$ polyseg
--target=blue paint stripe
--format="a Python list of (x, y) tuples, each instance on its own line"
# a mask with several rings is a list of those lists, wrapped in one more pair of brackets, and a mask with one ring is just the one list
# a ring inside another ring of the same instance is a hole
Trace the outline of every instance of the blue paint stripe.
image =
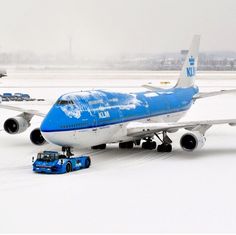
[(180, 112), (187, 111), (191, 106), (192, 105), (188, 105), (188, 106), (182, 109), (180, 109), (176, 111), (166, 112), (158, 114), (145, 116), (140, 118), (135, 118), (124, 121), (110, 122), (112, 123), (103, 124), (95, 126), (91, 126), (79, 128), (74, 128), (51, 130), (42, 130), (42, 129), (39, 131), (47, 133), (52, 132), (59, 132), (76, 131), (88, 129), (94, 128), (95, 129), (102, 127), (107, 126), (118, 124), (127, 123), (127, 122), (136, 121), (147, 118), (157, 117), (163, 115), (172, 114)]

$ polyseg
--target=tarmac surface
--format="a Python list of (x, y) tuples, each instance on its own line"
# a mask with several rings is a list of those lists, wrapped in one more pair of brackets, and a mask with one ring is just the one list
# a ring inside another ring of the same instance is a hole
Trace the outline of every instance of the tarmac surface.
[[(202, 150), (192, 153), (184, 152), (179, 145), (179, 140), (186, 130), (182, 130), (176, 133), (169, 134), (173, 141), (173, 153), (159, 153), (154, 150), (144, 150), (139, 147), (129, 150), (119, 149), (117, 144), (108, 145), (107, 150), (75, 149), (74, 154), (87, 154), (91, 156), (92, 164), (89, 169), (62, 175), (54, 175), (36, 174), (32, 172), (32, 156), (36, 156), (38, 152), (45, 150), (60, 150), (58, 146), (48, 145), (39, 147), (31, 144), (29, 137), (31, 130), (39, 126), (42, 119), (35, 117), (30, 128), (24, 133), (17, 135), (9, 135), (3, 131), (2, 125), (7, 118), (15, 116), (20, 113), (7, 110), (0, 110), (0, 218), (0, 232), (16, 232), (20, 233), (33, 232), (177, 232), (236, 232), (236, 143), (236, 128), (225, 125), (212, 127), (206, 134), (207, 140)], [(35, 109), (46, 112), (61, 94), (86, 89), (103, 89), (129, 91), (142, 90), (141, 85), (149, 82), (158, 86), (164, 81), (171, 81), (165, 87), (169, 87), (175, 84), (178, 76), (178, 72), (116, 72), (78, 72), (74, 71), (70, 73), (47, 72), (8, 72), (8, 77), (0, 79), (0, 93), (7, 92), (20, 92), (27, 93), (36, 98), (45, 98), (47, 102), (12, 102), (8, 104)], [(198, 120), (236, 118), (236, 95), (225, 95), (196, 101), (182, 121)], [(210, 91), (236, 88), (236, 73), (213, 72), (209, 73), (200, 73), (196, 82), (201, 91)]]

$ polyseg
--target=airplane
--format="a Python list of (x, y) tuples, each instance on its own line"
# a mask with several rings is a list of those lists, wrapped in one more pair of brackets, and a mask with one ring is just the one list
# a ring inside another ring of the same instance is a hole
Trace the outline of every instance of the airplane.
[[(200, 92), (198, 87), (195, 85), (200, 39), (200, 35), (195, 35), (185, 60), (176, 85), (172, 88), (168, 89), (159, 88), (148, 84), (143, 86), (147, 91), (126, 93), (122, 92), (114, 92), (103, 90), (92, 90), (69, 93), (61, 96), (51, 108), (47, 115), (37, 110), (29, 110), (18, 107), (0, 104), (0, 108), (14, 110), (22, 113), (15, 117), (7, 119), (4, 124), (4, 130), (10, 134), (18, 134), (26, 131), (30, 124), (31, 120), (34, 115), (44, 117), (40, 127), (33, 130), (30, 135), (31, 142), (37, 145), (42, 145), (48, 142), (62, 147), (62, 151), (67, 151), (69, 156), (71, 153), (71, 148), (80, 148), (105, 149), (107, 144), (114, 143), (119, 143), (120, 148), (130, 149), (137, 145), (141, 145), (142, 140), (142, 149), (155, 149), (159, 152), (172, 152), (172, 141), (168, 135), (182, 129), (188, 130), (180, 139), (180, 145), (184, 151), (194, 151), (200, 149), (204, 146), (206, 139), (206, 131), (214, 125), (225, 124), (232, 126), (236, 126), (236, 119), (220, 120), (211, 120), (178, 122), (197, 100), (213, 96), (225, 94), (235, 93), (236, 89), (228, 91), (224, 90), (206, 93)], [(160, 140), (161, 144), (157, 145), (155, 140), (155, 136)]]
[(7, 73), (5, 69), (0, 69), (0, 78), (8, 76), (7, 75)]

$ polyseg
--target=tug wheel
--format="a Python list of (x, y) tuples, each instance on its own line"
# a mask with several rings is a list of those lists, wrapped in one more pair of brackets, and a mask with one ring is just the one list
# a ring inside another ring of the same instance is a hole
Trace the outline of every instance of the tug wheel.
[(89, 157), (85, 160), (85, 168), (89, 168), (91, 164), (91, 161)]
[(67, 173), (72, 171), (72, 167), (70, 162), (68, 163), (67, 163), (66, 167), (66, 171)]

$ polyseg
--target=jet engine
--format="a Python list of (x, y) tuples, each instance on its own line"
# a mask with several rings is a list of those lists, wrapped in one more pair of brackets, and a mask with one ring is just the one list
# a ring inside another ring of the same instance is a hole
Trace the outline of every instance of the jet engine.
[(4, 124), (4, 129), (7, 133), (12, 134), (19, 134), (23, 132), (30, 126), (30, 122), (25, 119), (24, 117), (18, 116), (16, 117), (7, 119)]
[(196, 132), (190, 132), (183, 135), (180, 140), (180, 144), (183, 150), (188, 151), (193, 151), (201, 149), (204, 145), (206, 141), (206, 139), (204, 135), (199, 132), (195, 131)]
[(37, 128), (33, 130), (30, 135), (30, 139), (33, 144), (38, 145), (43, 145), (47, 143), (43, 136), (42, 136), (41, 132), (39, 128)]

